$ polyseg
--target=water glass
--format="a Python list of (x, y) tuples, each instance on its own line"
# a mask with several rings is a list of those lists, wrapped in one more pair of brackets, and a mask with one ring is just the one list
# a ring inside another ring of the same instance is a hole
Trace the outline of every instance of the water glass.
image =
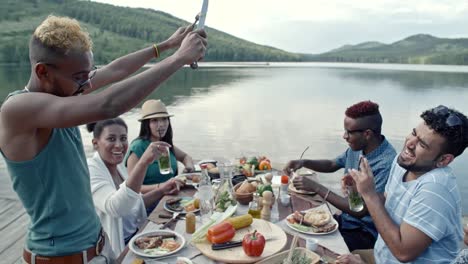
[(314, 238), (307, 238), (306, 241), (306, 248), (311, 251), (316, 251), (318, 247), (318, 240)]
[(213, 194), (212, 187), (209, 185), (203, 185), (199, 187), (197, 195), (199, 199), (200, 203), (200, 216), (202, 223), (204, 223), (209, 220), (213, 212), (214, 208)]
[(161, 153), (160, 154), (158, 161), (160, 173), (164, 175), (172, 172), (170, 157), (170, 151), (169, 147), (165, 147), (165, 150)]
[(351, 211), (358, 212), (362, 211), (364, 207), (364, 202), (361, 196), (357, 190), (355, 186), (351, 186), (347, 185), (346, 188), (347, 188), (348, 198), (349, 207)]
[(290, 202), (290, 195), (288, 194), (282, 194), (280, 197), (281, 204), (284, 206), (289, 206)]

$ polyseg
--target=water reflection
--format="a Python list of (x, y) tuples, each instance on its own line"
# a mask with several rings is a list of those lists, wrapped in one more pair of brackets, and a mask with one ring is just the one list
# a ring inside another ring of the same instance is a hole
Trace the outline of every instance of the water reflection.
[(448, 89), (446, 90), (458, 89), (463, 90), (468, 89), (468, 73), (458, 72), (453, 73), (449, 72), (429, 72), (421, 71), (377, 70), (349, 69), (337, 69), (336, 74), (344, 80), (353, 80), (361, 82), (364, 81), (370, 83), (377, 83), (390, 82), (399, 87), (412, 91), (422, 90), (427, 91), (427, 89)]
[(232, 69), (228, 70), (213, 68), (201, 68), (194, 70), (186, 67), (174, 74), (156, 90), (148, 96), (148, 99), (160, 99), (165, 102), (166, 105), (171, 105), (181, 100), (194, 96), (199, 96), (208, 95), (212, 90), (221, 89), (229, 86), (244, 79), (253, 78), (253, 75), (246, 71)]

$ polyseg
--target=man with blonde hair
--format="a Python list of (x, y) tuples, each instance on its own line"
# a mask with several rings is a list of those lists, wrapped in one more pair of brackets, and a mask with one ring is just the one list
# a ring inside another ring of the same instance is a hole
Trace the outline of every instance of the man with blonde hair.
[[(0, 148), (7, 165), (14, 189), (19, 196), (31, 220), (23, 258), (28, 263), (96, 263), (103, 259), (101, 252), (106, 244), (94, 206), (90, 189), (89, 174), (78, 125), (115, 117), (133, 108), (170, 76), (185, 65), (203, 58), (207, 43), (204, 30), (192, 31), (192, 26), (180, 28), (165, 41), (121, 57), (98, 69), (93, 67), (92, 42), (87, 32), (82, 29), (76, 20), (64, 17), (49, 16), (37, 27), (30, 40), (29, 51), (31, 74), (29, 81), (24, 89), (10, 94), (0, 109)], [(166, 50), (179, 47), (175, 53), (145, 71), (130, 77), (134, 73), (150, 60)], [(111, 85), (101, 92), (91, 94), (91, 92), (107, 85)]]

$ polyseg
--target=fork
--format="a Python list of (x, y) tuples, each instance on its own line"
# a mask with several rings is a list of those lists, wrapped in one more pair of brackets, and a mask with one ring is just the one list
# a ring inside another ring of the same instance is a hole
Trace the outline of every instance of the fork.
[(172, 218), (164, 224), (163, 225), (160, 229), (164, 229), (171, 223), (175, 220), (177, 220), (178, 215), (179, 217), (180, 212), (174, 212)]

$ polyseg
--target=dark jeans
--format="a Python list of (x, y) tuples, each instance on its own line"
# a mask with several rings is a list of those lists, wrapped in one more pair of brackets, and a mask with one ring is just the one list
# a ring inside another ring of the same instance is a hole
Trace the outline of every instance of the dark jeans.
[(353, 229), (342, 229), (342, 220), (340, 215), (333, 215), (339, 224), (339, 230), (350, 252), (355, 250), (364, 249), (373, 249), (377, 238), (370, 233), (366, 231), (361, 228)]

